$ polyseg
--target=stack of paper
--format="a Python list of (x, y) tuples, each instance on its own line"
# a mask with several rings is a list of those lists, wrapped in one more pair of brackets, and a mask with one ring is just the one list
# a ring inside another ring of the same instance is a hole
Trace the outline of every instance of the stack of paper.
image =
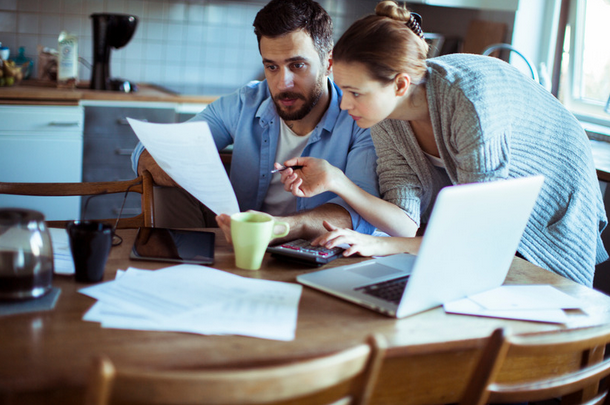
[(84, 316), (83, 320), (101, 322), (102, 327), (127, 329), (186, 332), (204, 334), (233, 334), (288, 341), (295, 338), (298, 306), (302, 290), (301, 285), (266, 280), (246, 278), (204, 266), (183, 264), (155, 271), (132, 269), (118, 273), (116, 280), (84, 288), (78, 291), (99, 300)]
[(70, 275), (75, 273), (73, 258), (69, 244), (69, 238), (66, 229), (60, 228), (49, 228), (53, 249), (54, 270), (55, 274)]
[(522, 320), (555, 323), (566, 323), (568, 318), (563, 309), (582, 309), (582, 304), (576, 299), (548, 285), (510, 285), (500, 287), (462, 299), (448, 303), (443, 305), (446, 312), (451, 313)]

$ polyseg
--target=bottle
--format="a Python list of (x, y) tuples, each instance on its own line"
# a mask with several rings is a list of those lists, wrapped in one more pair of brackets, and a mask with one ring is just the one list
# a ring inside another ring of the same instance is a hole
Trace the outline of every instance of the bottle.
[(33, 66), (33, 60), (30, 58), (25, 56), (25, 49), (23, 46), (19, 48), (17, 57), (13, 59), (15, 65), (20, 67), (24, 65), (23, 72), (23, 79), (27, 79), (30, 77)]
[(59, 53), (58, 58), (58, 62), (57, 83), (59, 88), (75, 88), (78, 80), (78, 41), (76, 36), (65, 31), (61, 31), (58, 40), (58, 49)]
[(2, 46), (2, 44), (0, 41), (0, 59), (4, 60), (8, 60), (10, 55), (10, 50), (8, 47)]

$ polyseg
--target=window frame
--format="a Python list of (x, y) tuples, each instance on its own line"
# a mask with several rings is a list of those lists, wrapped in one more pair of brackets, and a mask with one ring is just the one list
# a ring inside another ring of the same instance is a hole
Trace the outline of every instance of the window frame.
[(595, 128), (595, 132), (600, 132), (605, 135), (610, 135), (610, 115), (604, 111), (606, 104), (605, 100), (601, 102), (593, 100), (588, 100), (581, 97), (581, 83), (577, 78), (581, 75), (583, 53), (585, 8), (587, 0), (571, 0), (568, 18), (569, 34), (569, 54), (568, 65), (565, 72), (566, 76), (562, 83), (565, 87), (562, 92), (562, 103), (583, 123), (585, 127)]

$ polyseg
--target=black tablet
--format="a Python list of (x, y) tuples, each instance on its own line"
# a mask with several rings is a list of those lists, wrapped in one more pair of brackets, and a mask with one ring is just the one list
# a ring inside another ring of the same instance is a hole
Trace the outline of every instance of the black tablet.
[(203, 264), (208, 265), (213, 263), (214, 255), (214, 250), (215, 234), (212, 232), (189, 230), (179, 230), (163, 228), (144, 228), (139, 228), (130, 256), (130, 258), (138, 260), (146, 260), (198, 264)]

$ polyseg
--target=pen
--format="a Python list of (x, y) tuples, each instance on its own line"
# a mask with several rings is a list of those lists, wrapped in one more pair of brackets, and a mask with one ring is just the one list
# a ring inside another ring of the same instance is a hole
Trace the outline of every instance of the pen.
[(301, 165), (298, 165), (294, 166), (284, 166), (283, 168), (279, 169), (275, 169), (271, 170), (271, 174), (283, 171), (289, 168), (291, 168), (294, 170), (301, 169), (304, 167)]

